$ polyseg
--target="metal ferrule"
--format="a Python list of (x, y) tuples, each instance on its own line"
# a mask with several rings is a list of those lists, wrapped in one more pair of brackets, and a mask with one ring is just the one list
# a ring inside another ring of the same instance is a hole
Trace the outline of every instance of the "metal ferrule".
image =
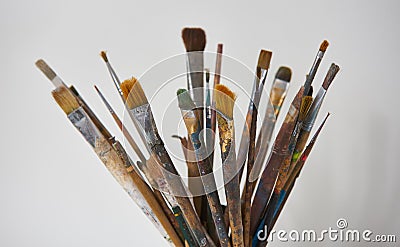
[(204, 100), (203, 89), (199, 89), (195, 90), (196, 82), (199, 80), (203, 80), (204, 66), (203, 52), (199, 51), (195, 51), (187, 53), (188, 59), (188, 65), (190, 77), (189, 88), (190, 94), (197, 107), (203, 107), (204, 102), (202, 101)]
[(101, 134), (89, 116), (83, 109), (84, 108), (80, 107), (69, 114), (68, 113), (68, 118), (72, 123), (84, 137), (87, 142), (93, 147), (95, 147), (96, 141), (96, 140), (100, 138)]
[(151, 109), (150, 104), (146, 104), (129, 110), (129, 113), (133, 115), (134, 118), (137, 122), (142, 131), (145, 135), (146, 141), (148, 146), (149, 146), (151, 150), (155, 145), (159, 144), (163, 144), (163, 143), (158, 133), (158, 132)]
[(305, 120), (304, 120), (303, 124), (302, 129), (306, 131), (311, 131), (314, 124), (320, 108), (322, 104), (324, 98), (326, 94), (326, 90), (325, 89), (321, 87), (316, 96), (314, 100), (311, 105)]

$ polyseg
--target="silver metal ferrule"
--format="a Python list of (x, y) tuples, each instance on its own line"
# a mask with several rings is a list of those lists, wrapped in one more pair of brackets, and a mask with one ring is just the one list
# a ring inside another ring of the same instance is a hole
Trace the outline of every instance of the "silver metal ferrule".
[(324, 98), (326, 94), (326, 90), (322, 87), (321, 87), (316, 96), (314, 100), (311, 105), (307, 115), (303, 123), (303, 127), (302, 125), (303, 130), (307, 131), (311, 131), (314, 124), (320, 108), (322, 104)]
[(129, 114), (131, 114), (138, 124), (138, 127), (141, 129), (140, 132), (144, 133), (145, 138), (148, 146), (151, 148), (158, 144), (162, 144), (162, 142), (158, 134), (158, 132), (151, 109), (150, 105), (149, 104), (145, 104), (138, 107), (129, 110)]
[(100, 138), (101, 134), (92, 121), (88, 114), (84, 111), (82, 107), (80, 107), (69, 114), (68, 113), (68, 118), (72, 123), (84, 137), (87, 142), (94, 148), (96, 143), (96, 140)]

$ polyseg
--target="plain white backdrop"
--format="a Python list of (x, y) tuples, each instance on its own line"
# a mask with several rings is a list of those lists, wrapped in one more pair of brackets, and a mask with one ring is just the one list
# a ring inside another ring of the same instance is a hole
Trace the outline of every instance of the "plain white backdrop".
[[(399, 1), (259, 1), (255, 2), (179, 1), (38, 1), (2, 1), (0, 5), (1, 96), (0, 103), (2, 110), (1, 125), (0, 206), (0, 246), (10, 247), (39, 246), (167, 246), (156, 230), (107, 172), (92, 150), (67, 120), (49, 93), (53, 87), (33, 64), (39, 58), (45, 58), (68, 84), (74, 84), (112, 133), (121, 138), (115, 125), (93, 89), (93, 84), (98, 83), (120, 115), (123, 108), (98, 54), (101, 49), (107, 49), (121, 77), (139, 76), (160, 60), (185, 51), (179, 32), (186, 26), (201, 26), (207, 33), (207, 51), (215, 51), (218, 41), (225, 44), (225, 54), (237, 59), (249, 67), (254, 68), (259, 50), (263, 48), (274, 51), (269, 80), (280, 65), (289, 65), (293, 70), (292, 85), (288, 97), (292, 98), (308, 72), (321, 40), (328, 39), (331, 44), (315, 81), (317, 88), (332, 61), (338, 63), (342, 69), (329, 92), (318, 119), (318, 124), (326, 111), (332, 114), (275, 229), (311, 229), (320, 230), (335, 226), (338, 218), (346, 218), (351, 229), (369, 229), (378, 234), (396, 234), (399, 242), (400, 217), (398, 211), (400, 196), (398, 149), (400, 133), (398, 69), (400, 65), (397, 46), (400, 42)], [(337, 246), (343, 243), (324, 242), (315, 245)], [(271, 246), (291, 246), (295, 244), (274, 242)], [(250, 88), (252, 80), (241, 82), (245, 88)], [(366, 246), (365, 243), (348, 243), (347, 246)]]

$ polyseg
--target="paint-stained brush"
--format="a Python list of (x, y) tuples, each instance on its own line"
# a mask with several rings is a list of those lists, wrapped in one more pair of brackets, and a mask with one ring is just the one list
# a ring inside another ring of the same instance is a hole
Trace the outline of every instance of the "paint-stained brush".
[(288, 90), (292, 72), (290, 68), (283, 66), (278, 69), (275, 78), (270, 91), (269, 99), (268, 99), (266, 111), (257, 140), (256, 145), (256, 158), (253, 170), (250, 173), (250, 181), (256, 181), (259, 176), (266, 157), (277, 118), (278, 118), (282, 105), (286, 97), (287, 90)]
[(194, 147), (199, 170), (210, 209), (214, 223), (218, 236), (219, 242), (222, 247), (229, 246), (229, 242), (228, 233), (224, 223), (224, 219), (221, 205), (219, 199), (216, 184), (214, 177), (212, 168), (205, 154), (206, 154), (205, 150), (199, 136), (200, 130), (199, 116), (195, 105), (186, 89), (179, 89), (177, 92), (179, 107), (181, 110), (182, 116), (189, 136)]
[(304, 94), (307, 95), (309, 91), (315, 76), (317, 72), (319, 66), (327, 49), (329, 45), (329, 41), (325, 40), (320, 44), (320, 47), (318, 51), (312, 66), (309, 72), (305, 82), (304, 85), (305, 91), (304, 89)]
[(244, 246), (240, 197), (240, 188), (236, 158), (235, 143), (235, 137), (233, 112), (236, 96), (230, 89), (223, 85), (216, 85), (215, 88), (216, 92), (215, 97), (217, 116), (219, 134), (221, 153), (225, 191), (227, 203), (227, 207), (226, 209), (229, 213), (229, 219), (231, 231), (232, 245), (235, 246)]
[(291, 136), (295, 127), (303, 94), (304, 92), (304, 87), (301, 87), (293, 100), (283, 123), (276, 138), (266, 166), (262, 173), (252, 205), (251, 216), (252, 221), (251, 224), (251, 233), (254, 234), (265, 212), (265, 207), (269, 199), (277, 177), (279, 169), (285, 158), (288, 153), (288, 148)]

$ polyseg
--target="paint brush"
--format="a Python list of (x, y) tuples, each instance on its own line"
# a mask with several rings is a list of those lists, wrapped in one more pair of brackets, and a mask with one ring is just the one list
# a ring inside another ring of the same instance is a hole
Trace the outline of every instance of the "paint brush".
[[(251, 200), (253, 193), (254, 182), (250, 181), (250, 172), (253, 168), (255, 157), (255, 141), (257, 121), (258, 108), (263, 87), (265, 83), (270, 63), (272, 52), (264, 50), (261, 50), (259, 55), (258, 62), (256, 69), (256, 76), (253, 85), (253, 90), (251, 100), (249, 104), (245, 125), (242, 133), (241, 142), (239, 147), (238, 162), (239, 167), (243, 166), (246, 159), (245, 154), (243, 158), (243, 151), (246, 150), (247, 154), (247, 161), (245, 186), (243, 192), (243, 196), (241, 208), (242, 208), (243, 225), (244, 233), (244, 242), (246, 246), (249, 246), (251, 241), (250, 230)], [(239, 169), (239, 179), (241, 176), (244, 168)], [(243, 144), (243, 150), (241, 149)]]
[(288, 153), (288, 148), (291, 136), (295, 127), (303, 94), (304, 92), (304, 87), (301, 87), (293, 100), (283, 123), (276, 138), (266, 166), (262, 173), (252, 205), (251, 216), (252, 221), (251, 224), (251, 233), (253, 235), (259, 225), (261, 219), (265, 212), (265, 207), (269, 199), (277, 177), (280, 166)]
[(111, 144), (116, 142), (105, 138), (85, 110), (81, 106), (76, 97), (69, 89), (64, 86), (58, 86), (52, 93), (54, 98), (73, 124), (92, 147), (109, 171), (117, 181), (137, 204), (157, 228), (168, 242), (179, 246), (183, 246), (178, 236), (162, 210), (160, 206), (152, 195), (150, 188), (144, 182), (136, 173), (131, 174), (127, 171), (127, 167)]
[(259, 176), (266, 157), (267, 152), (269, 147), (276, 121), (278, 117), (288, 89), (291, 78), (292, 73), (290, 68), (282, 66), (278, 70), (271, 88), (266, 110), (266, 111), (257, 140), (256, 145), (256, 150), (257, 158), (256, 158), (253, 170), (250, 173), (250, 181), (256, 181)]
[(199, 115), (196, 110), (196, 106), (186, 89), (179, 89), (177, 93), (179, 105), (186, 127), (195, 151), (199, 172), (201, 176), (204, 188), (214, 223), (218, 236), (219, 242), (221, 246), (230, 246), (226, 227), (225, 227), (222, 209), (219, 199), (215, 181), (212, 168), (205, 154), (204, 143), (200, 139), (199, 135), (200, 131)]
[(242, 132), (241, 139), (238, 152), (237, 161), (239, 165), (240, 169), (239, 174), (239, 179), (243, 178), (242, 177), (245, 162), (248, 155), (249, 147), (250, 131), (250, 127), (252, 120), (253, 110), (258, 108), (259, 101), (262, 94), (270, 63), (272, 52), (264, 50), (261, 50), (259, 55), (258, 62), (256, 69), (256, 74), (253, 85), (251, 98), (249, 103), (248, 110), (246, 117), (246, 121)]
[(318, 51), (312, 66), (309, 72), (305, 82), (304, 85), (304, 94), (307, 95), (310, 89), (312, 82), (313, 81), (318, 69), (318, 68), (329, 45), (329, 41), (325, 40), (320, 44), (320, 47)]
[(150, 105), (144, 92), (139, 82), (134, 78), (126, 80), (120, 85), (129, 115), (130, 115), (133, 121), (136, 121), (139, 127), (138, 131), (144, 135), (148, 147), (157, 158), (157, 163), (161, 165), (164, 170), (165, 178), (178, 203), (193, 234), (197, 242), (201, 246), (213, 245), (213, 243), (209, 243), (201, 227), (200, 220), (193, 208), (188, 196), (188, 192), (171, 159), (165, 148), (164, 144), (158, 132), (157, 126), (156, 126)]
[(94, 87), (99, 96), (106, 107), (112, 116), (117, 125), (120, 129), (127, 140), (128, 142), (131, 146), (142, 163), (146, 163), (146, 159), (143, 153), (140, 149), (138, 145), (118, 116), (113, 109), (96, 85)]
[(193, 100), (198, 108), (197, 110), (199, 115), (200, 127), (202, 129), (204, 125), (203, 115), (204, 109), (204, 83), (203, 79), (204, 63), (204, 59), (203, 54), (206, 44), (206, 36), (204, 30), (200, 28), (187, 28), (182, 29), (182, 37), (187, 53), (187, 62), (188, 74), (190, 75), (190, 79), (187, 87), (191, 95)]
[[(298, 159), (292, 172), (286, 182), (284, 188), (283, 186), (283, 191), (286, 191), (283, 201), (280, 206), (279, 209), (276, 214), (272, 221), (268, 227), (267, 235), (265, 236), (265, 241), (260, 241), (258, 246), (266, 246), (268, 242), (266, 240), (267, 240), (269, 235), (275, 224), (294, 186), (295, 182), (299, 176), (300, 173), (308, 157), (316, 141), (330, 114), (328, 113), (310, 141), (303, 153), (301, 154), (300, 159)], [(254, 237), (259, 239), (259, 233), (258, 231)]]
[(292, 158), (292, 165), (296, 162), (304, 148), (307, 142), (309, 136), (317, 117), (318, 113), (326, 94), (328, 89), (333, 81), (336, 75), (340, 69), (338, 65), (332, 63), (324, 80), (322, 85), (317, 94), (315, 98), (305, 119), (301, 129), (299, 135), (294, 151)]
[[(298, 134), (298, 130), (300, 129), (309, 108), (312, 102), (312, 96), (305, 96), (302, 100), (300, 107), (299, 114), (297, 122), (295, 126), (288, 145), (288, 150), (283, 162), (280, 166), (274, 190), (269, 201), (265, 210), (265, 214), (257, 230), (263, 229), (265, 224), (268, 227), (276, 213), (276, 209), (279, 209), (280, 204), (282, 201), (280, 200), (281, 192), (288, 176), (292, 154), (294, 149), (294, 145), (296, 142)], [(257, 246), (258, 238), (253, 238), (253, 246)]]
[(229, 213), (229, 219), (231, 231), (232, 245), (235, 246), (244, 246), (243, 237), (243, 230), (240, 197), (240, 188), (236, 158), (235, 143), (235, 138), (233, 112), (236, 96), (230, 89), (223, 85), (218, 84), (215, 87), (216, 92), (215, 97), (217, 116), (219, 134), (221, 153), (225, 191), (227, 203), (227, 207), (226, 209)]
[[(110, 105), (106, 99), (97, 86), (94, 86), (98, 94), (109, 111), (116, 123), (123, 133), (125, 137), (134, 149), (136, 153), (139, 157), (142, 157), (140, 163), (138, 160), (138, 164), (140, 164), (140, 170), (144, 173), (146, 178), (150, 183), (154, 189), (154, 195), (166, 215), (171, 223), (177, 231), (180, 238), (186, 240), (189, 246), (195, 246), (192, 237), (187, 232), (188, 230), (186, 224), (182, 219), (181, 209), (179, 209), (173, 196), (166, 197), (168, 201), (172, 207), (172, 212), (166, 203), (163, 196), (160, 191), (167, 193), (171, 193), (167, 185), (163, 180), (164, 175), (160, 172), (158, 167), (153, 165), (156, 161), (154, 156), (151, 156), (149, 160), (146, 160), (143, 154), (137, 146), (137, 145), (133, 138), (125, 126)], [(153, 176), (157, 177), (158, 183), (154, 181)], [(152, 168), (150, 173), (147, 165)], [(136, 167), (133, 164), (132, 167)], [(179, 228), (182, 231), (178, 231)]]

